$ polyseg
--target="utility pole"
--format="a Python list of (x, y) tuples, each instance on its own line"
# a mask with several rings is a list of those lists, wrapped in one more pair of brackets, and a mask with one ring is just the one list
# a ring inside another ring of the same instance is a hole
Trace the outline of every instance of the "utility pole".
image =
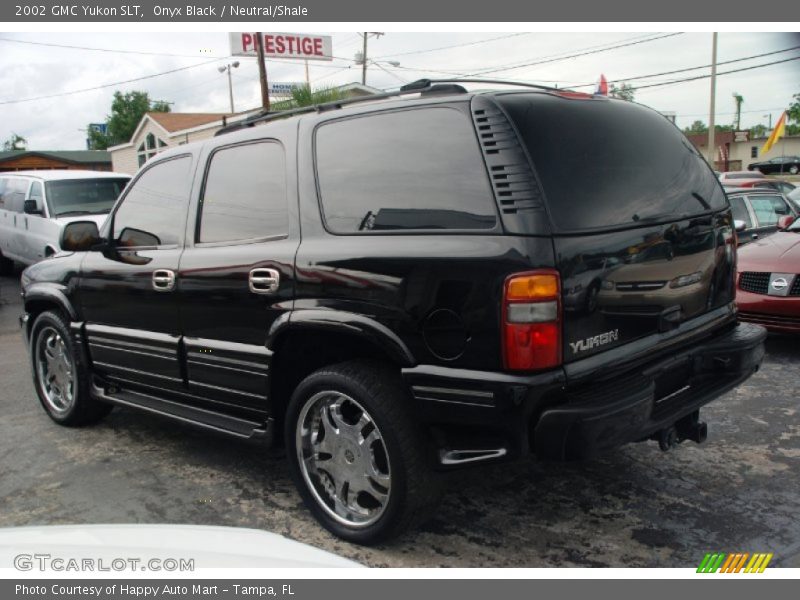
[(310, 84), (309, 65), (308, 60), (305, 60), (305, 75), (307, 87), (310, 89), (311, 88)]
[(710, 109), (709, 122), (708, 145), (708, 161), (712, 168), (715, 168), (715, 102), (716, 82), (717, 60), (717, 39), (718, 33), (714, 31), (712, 41), (712, 56), (710, 94)]
[(367, 65), (368, 58), (367, 57), (367, 44), (368, 36), (371, 34), (378, 38), (383, 35), (383, 32), (364, 32), (361, 34), (363, 37), (363, 47), (361, 61), (362, 59), (362, 85), (366, 85)]
[(257, 44), (259, 67), (259, 72), (261, 88), (262, 102), (262, 106), (265, 111), (269, 113), (270, 107), (270, 103), (268, 89), (267, 71), (266, 68), (263, 44), (263, 34), (260, 32), (257, 33)]
[(362, 85), (366, 85), (367, 61), (367, 48), (368, 32), (363, 32), (363, 40), (362, 63)]

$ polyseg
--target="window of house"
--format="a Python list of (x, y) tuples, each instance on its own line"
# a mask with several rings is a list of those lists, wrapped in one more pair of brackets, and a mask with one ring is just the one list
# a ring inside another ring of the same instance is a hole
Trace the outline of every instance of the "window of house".
[(161, 139), (156, 137), (153, 133), (148, 133), (145, 139), (139, 146), (137, 150), (138, 166), (140, 167), (145, 164), (145, 162), (168, 147), (167, 143)]
[(200, 212), (199, 242), (231, 242), (287, 235), (289, 222), (288, 215), (284, 151), (281, 145), (275, 142), (258, 142), (220, 149), (212, 155), (207, 172)]
[(751, 158), (757, 158), (758, 156), (758, 147), (756, 146), (751, 146)]

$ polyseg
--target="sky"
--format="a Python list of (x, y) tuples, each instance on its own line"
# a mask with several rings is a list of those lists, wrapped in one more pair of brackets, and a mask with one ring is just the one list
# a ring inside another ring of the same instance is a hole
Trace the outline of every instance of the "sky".
[[(25, 137), (31, 150), (68, 150), (85, 148), (86, 124), (106, 121), (114, 91), (145, 90), (153, 100), (169, 101), (174, 112), (230, 112), (227, 76), (217, 69), (238, 59), (240, 66), (232, 70), (236, 111), (255, 108), (261, 103), (256, 58), (230, 57), (228, 35), (223, 32), (144, 33), (0, 32), (0, 141), (8, 139), (13, 132)], [(638, 77), (629, 83), (639, 86), (710, 74), (712, 35), (708, 33), (643, 32), (561, 33), (526, 32), (390, 33), (368, 39), (369, 67), (367, 85), (388, 90), (420, 78), (440, 78), (465, 76), (506, 79), (591, 91), (602, 72), (609, 81)], [(734, 92), (743, 96), (741, 123), (743, 128), (777, 119), (800, 90), (800, 59), (722, 76), (722, 72), (800, 57), (800, 48), (742, 61), (736, 60), (800, 46), (800, 33), (722, 33), (718, 37), (718, 62), (735, 61), (719, 65), (716, 92), (717, 124), (732, 124), (735, 111)], [(681, 129), (696, 120), (708, 121), (710, 101), (709, 78), (637, 90), (635, 100), (661, 111), (675, 112)], [(334, 61), (309, 63), (312, 87), (361, 82), (361, 67), (354, 62), (355, 53), (361, 49), (362, 39), (356, 32), (332, 34)], [(304, 61), (267, 60), (269, 79), (278, 82), (305, 81)], [(174, 72), (129, 83), (119, 82), (168, 72)], [(664, 73), (692, 67), (705, 67), (673, 74)], [(101, 89), (64, 94), (111, 84)]]

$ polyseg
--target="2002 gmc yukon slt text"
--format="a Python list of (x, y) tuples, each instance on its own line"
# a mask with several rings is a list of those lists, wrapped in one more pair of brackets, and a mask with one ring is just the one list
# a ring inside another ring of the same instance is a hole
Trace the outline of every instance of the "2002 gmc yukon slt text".
[(139, 408), (241, 437), (261, 436), (285, 446), (299, 492), (320, 523), (341, 537), (360, 543), (376, 543), (428, 517), (437, 505), (442, 469), (529, 456), (558, 460), (582, 458), (630, 442), (656, 438), (664, 450), (684, 439), (703, 441), (707, 427), (698, 419), (700, 407), (749, 377), (763, 360), (764, 329), (736, 322), (734, 303), (735, 233), (730, 208), (715, 175), (682, 134), (662, 116), (635, 103), (540, 88), (470, 93), (457, 86), (421, 81), (394, 97), (300, 110), (224, 131), (214, 139), (160, 153), (138, 173), (99, 232), (93, 223), (73, 223), (64, 231), (63, 252), (24, 271), (24, 330), (29, 343), (36, 390), (46, 411), (58, 424), (79, 425), (97, 421), (115, 405)]

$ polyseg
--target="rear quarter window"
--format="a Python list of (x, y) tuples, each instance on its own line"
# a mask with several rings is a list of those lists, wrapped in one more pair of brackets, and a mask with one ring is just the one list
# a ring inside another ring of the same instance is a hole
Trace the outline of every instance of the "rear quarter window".
[(495, 203), (473, 126), (468, 116), (455, 108), (433, 107), (373, 114), (330, 122), (319, 127), (315, 137), (317, 173), (323, 214), (327, 228), (332, 232), (343, 234), (381, 232), (397, 230), (493, 230), (497, 224)]

